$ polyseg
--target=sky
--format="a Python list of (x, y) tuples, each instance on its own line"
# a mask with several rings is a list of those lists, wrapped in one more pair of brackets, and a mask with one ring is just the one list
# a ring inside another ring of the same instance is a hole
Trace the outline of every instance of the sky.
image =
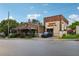
[(27, 22), (29, 18), (30, 19), (36, 19), (42, 22), (43, 22), (44, 17), (51, 16), (59, 15), (63, 15), (69, 22), (70, 24), (75, 21), (79, 21), (79, 4), (77, 3), (0, 3), (0, 21), (2, 21), (2, 20), (7, 18), (8, 16), (8, 10), (10, 13), (10, 18), (15, 19), (17, 20), (15, 21), (22, 22)]

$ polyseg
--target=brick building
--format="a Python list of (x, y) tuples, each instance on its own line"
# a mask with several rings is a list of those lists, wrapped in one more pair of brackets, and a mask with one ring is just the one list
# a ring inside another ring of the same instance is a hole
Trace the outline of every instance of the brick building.
[(66, 18), (62, 15), (55, 15), (57, 16), (53, 16), (45, 17), (44, 19), (45, 31), (51, 32), (53, 36), (63, 36), (61, 35), (66, 34), (66, 28), (68, 24), (68, 22)]

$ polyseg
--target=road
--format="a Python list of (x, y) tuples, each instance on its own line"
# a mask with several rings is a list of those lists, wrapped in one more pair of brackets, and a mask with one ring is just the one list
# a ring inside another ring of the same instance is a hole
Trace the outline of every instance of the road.
[(53, 39), (49, 40), (35, 40), (37, 39), (33, 40), (29, 40), (19, 39), (15, 40), (9, 39), (11, 40), (6, 40), (0, 39), (0, 55), (3, 56), (79, 56), (79, 41), (61, 41), (51, 40)]

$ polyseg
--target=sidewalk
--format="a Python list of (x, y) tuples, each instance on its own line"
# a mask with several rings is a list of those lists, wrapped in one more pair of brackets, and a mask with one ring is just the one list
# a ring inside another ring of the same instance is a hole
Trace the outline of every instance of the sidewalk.
[(35, 37), (37, 38), (31, 38), (34, 40), (59, 40), (59, 39), (55, 37), (51, 37), (47, 38)]

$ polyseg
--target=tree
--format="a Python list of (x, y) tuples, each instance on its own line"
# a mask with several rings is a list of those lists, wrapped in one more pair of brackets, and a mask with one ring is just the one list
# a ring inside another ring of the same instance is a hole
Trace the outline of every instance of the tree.
[(8, 25), (9, 27), (9, 33), (11, 29), (14, 28), (20, 24), (15, 20), (11, 19), (7, 20), (9, 19), (5, 20), (2, 20), (0, 24), (0, 32), (4, 32), (7, 37), (8, 33)]
[(35, 19), (33, 19), (32, 22), (33, 23), (39, 24), (41, 22)]
[(26, 25), (28, 23), (24, 22), (22, 22), (18, 25)]
[(70, 25), (69, 28), (74, 29), (76, 29), (76, 26), (79, 25), (79, 21), (76, 21)]

